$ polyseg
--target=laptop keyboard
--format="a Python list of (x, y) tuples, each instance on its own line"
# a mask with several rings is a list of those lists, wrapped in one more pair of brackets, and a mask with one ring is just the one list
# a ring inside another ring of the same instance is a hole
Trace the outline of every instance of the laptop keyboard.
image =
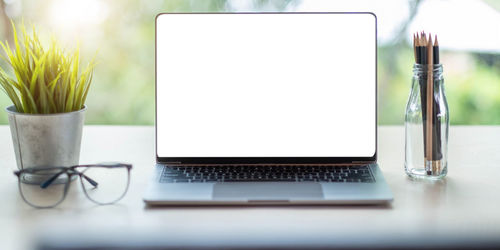
[(375, 181), (368, 165), (346, 166), (341, 166), (295, 165), (297, 166), (289, 165), (274, 166), (268, 165), (210, 165), (203, 166), (197, 165), (195, 166), (183, 165), (181, 166), (165, 166), (161, 175), (160, 182), (165, 183), (190, 183), (213, 182), (307, 182), (362, 182), (367, 183)]

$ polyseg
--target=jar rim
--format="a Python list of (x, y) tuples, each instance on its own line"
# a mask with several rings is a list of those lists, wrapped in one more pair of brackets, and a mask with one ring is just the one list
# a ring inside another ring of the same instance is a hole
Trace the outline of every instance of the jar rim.
[[(413, 67), (413, 71), (416, 72), (422, 72), (427, 70), (428, 65), (426, 64), (419, 64), (415, 63)], [(439, 72), (443, 70), (443, 65), (441, 64), (433, 64), (433, 71), (435, 72)]]
[[(414, 67), (427, 67), (428, 64), (420, 64), (416, 63), (415, 62)], [(433, 64), (434, 67), (442, 67), (442, 64)]]

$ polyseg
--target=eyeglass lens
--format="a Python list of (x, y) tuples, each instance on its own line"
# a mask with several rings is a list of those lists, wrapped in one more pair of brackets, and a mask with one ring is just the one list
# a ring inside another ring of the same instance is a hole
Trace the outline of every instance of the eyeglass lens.
[[(124, 166), (111, 168), (102, 166), (94, 166), (80, 170), (83, 174), (81, 179), (82, 187), (88, 198), (97, 203), (102, 204), (109, 204), (117, 201), (122, 198), (128, 189), (129, 179), (129, 173), (128, 168)], [(89, 177), (92, 181), (85, 179)]]
[[(20, 179), (19, 186), (21, 194), (25, 201), (31, 205), (37, 207), (51, 207), (60, 203), (64, 198), (66, 190), (66, 187), (69, 181), (68, 175), (61, 170), (56, 170), (53, 169), (49, 170), (39, 170), (31, 172), (22, 172), (19, 177)], [(53, 182), (48, 187), (43, 187), (39, 184), (53, 177), (58, 174), (59, 174)]]

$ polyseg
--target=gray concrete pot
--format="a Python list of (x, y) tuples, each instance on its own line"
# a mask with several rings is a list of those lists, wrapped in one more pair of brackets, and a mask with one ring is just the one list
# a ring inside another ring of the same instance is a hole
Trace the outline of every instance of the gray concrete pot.
[[(27, 114), (17, 112), (15, 106), (10, 106), (6, 108), (8, 116), (16, 158), (18, 169), (60, 166), (69, 166), (78, 165), (79, 161), (82, 132), (84, 121), (84, 115), (86, 110), (86, 106), (81, 110), (67, 113), (45, 114)], [(40, 182), (38, 179), (26, 180), (26, 181), (34, 183)]]

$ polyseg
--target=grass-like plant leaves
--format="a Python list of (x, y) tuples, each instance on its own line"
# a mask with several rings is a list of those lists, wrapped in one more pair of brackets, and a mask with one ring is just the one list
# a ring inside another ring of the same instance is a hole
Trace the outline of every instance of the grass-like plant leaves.
[(93, 71), (95, 64), (93, 59), (80, 73), (80, 56), (78, 47), (74, 52), (70, 53), (65, 52), (59, 45), (55, 39), (52, 39), (48, 49), (44, 48), (39, 40), (38, 36), (34, 27), (32, 35), (28, 35), (24, 25), (21, 26), (22, 38), (22, 44), (18, 35), (18, 31), (12, 22), (14, 41), (14, 48), (11, 48), (7, 42), (0, 42), (0, 45), (5, 53), (5, 57), (0, 55), (0, 57), (4, 60), (11, 66), (14, 77), (11, 77), (5, 70), (0, 68), (0, 87), (12, 101), (18, 112), (34, 114), (41, 114), (60, 113), (76, 111), (83, 108), (92, 80)]

